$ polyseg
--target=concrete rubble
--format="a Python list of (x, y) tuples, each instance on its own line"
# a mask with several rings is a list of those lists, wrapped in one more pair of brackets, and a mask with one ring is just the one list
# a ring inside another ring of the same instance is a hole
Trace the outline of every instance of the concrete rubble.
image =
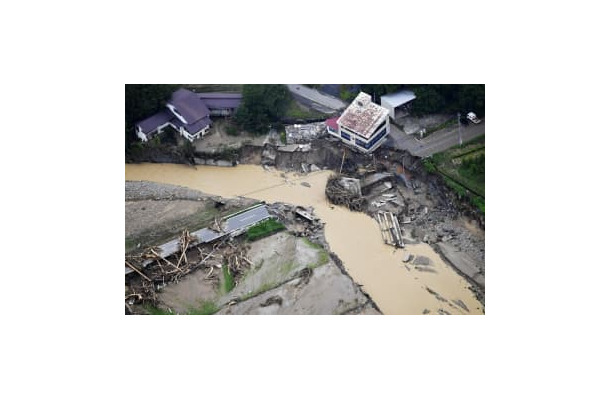
[(286, 134), (286, 141), (288, 145), (300, 143), (308, 143), (324, 134), (326, 125), (323, 121), (318, 123), (304, 124), (294, 124), (285, 126)]
[(293, 152), (307, 152), (311, 151), (311, 144), (291, 144), (290, 145), (282, 146), (278, 146), (276, 151), (292, 153)]

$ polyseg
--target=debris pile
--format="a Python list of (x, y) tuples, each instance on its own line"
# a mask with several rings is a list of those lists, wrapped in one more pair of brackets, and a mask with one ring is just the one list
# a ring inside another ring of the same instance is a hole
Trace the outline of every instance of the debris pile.
[[(218, 282), (222, 265), (227, 266), (236, 283), (247, 269), (253, 268), (252, 262), (246, 257), (247, 249), (245, 243), (234, 244), (229, 239), (215, 243), (214, 245), (206, 244), (191, 247), (192, 243), (198, 241), (185, 229), (180, 238), (180, 250), (170, 256), (163, 256), (158, 248), (154, 247), (148, 248), (138, 255), (126, 255), (124, 265), (137, 273), (126, 276), (125, 308), (131, 313), (131, 305), (145, 302), (157, 305), (157, 292), (172, 282), (176, 283), (186, 275), (198, 269), (210, 268), (204, 279)], [(144, 270), (144, 265), (150, 264), (153, 263)]]
[(318, 217), (315, 216), (311, 207), (307, 208), (299, 206), (294, 206), (282, 203), (275, 203), (268, 206), (269, 212), (280, 220), (292, 234), (298, 237), (306, 237), (313, 242), (322, 244), (323, 240), (323, 224)]
[(325, 132), (325, 122), (318, 122), (320, 123), (302, 124), (294, 124), (285, 126), (286, 134), (286, 140), (287, 144), (306, 143), (310, 142), (318, 137)]
[(348, 207), (351, 211), (364, 211), (367, 207), (367, 200), (362, 196), (359, 183), (359, 180), (350, 178), (335, 176), (333, 176), (328, 179), (325, 191), (327, 197), (331, 203)]

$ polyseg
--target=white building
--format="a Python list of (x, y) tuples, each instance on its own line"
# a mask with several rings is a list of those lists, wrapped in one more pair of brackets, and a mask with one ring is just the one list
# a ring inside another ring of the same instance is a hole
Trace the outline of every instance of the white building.
[(334, 127), (335, 121), (328, 123), (328, 133), (341, 139), (343, 143), (347, 144), (364, 153), (370, 153), (376, 150), (382, 143), (389, 133), (390, 128), (389, 123), (389, 111), (373, 102), (370, 95), (360, 91), (359, 94), (338, 119)]
[(416, 99), (415, 95), (412, 91), (408, 90), (404, 90), (402, 91), (385, 95), (380, 97), (380, 102), (382, 107), (386, 108), (389, 112), (390, 116), (394, 121), (399, 113), (397, 109), (400, 109), (400, 111), (406, 111), (408, 104), (412, 101)]
[(231, 93), (196, 93), (182, 88), (173, 93), (165, 108), (152, 116), (136, 124), (136, 135), (143, 141), (147, 141), (160, 132), (167, 126), (171, 126), (191, 142), (204, 136), (210, 130), (211, 122), (210, 116), (227, 116), (232, 115), (241, 103), (242, 95)]

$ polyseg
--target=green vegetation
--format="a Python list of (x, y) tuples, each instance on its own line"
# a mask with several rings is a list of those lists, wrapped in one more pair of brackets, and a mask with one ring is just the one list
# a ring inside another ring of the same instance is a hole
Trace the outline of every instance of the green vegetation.
[(386, 94), (391, 93), (398, 91), (402, 89), (404, 85), (398, 84), (362, 84), (360, 90), (371, 95), (376, 103), (380, 104), (380, 97)]
[[(187, 315), (208, 315), (215, 314), (219, 309), (215, 303), (211, 301), (201, 301), (198, 306), (190, 307), (187, 312)], [(150, 315), (176, 315), (173, 311), (169, 310), (165, 310), (155, 306), (151, 304), (146, 304), (142, 306), (146, 312)]]
[(136, 248), (137, 244), (135, 239), (133, 238), (125, 238), (125, 254)]
[(139, 141), (135, 133), (135, 124), (139, 121), (152, 115), (161, 109), (174, 91), (178, 89), (179, 85), (140, 84), (139, 84), (125, 84), (125, 148), (126, 154), (130, 152), (133, 144)]
[(281, 143), (285, 145), (286, 144), (287, 144), (286, 134), (285, 130), (282, 130), (280, 133), (280, 137)]
[(339, 95), (342, 100), (348, 103), (349, 103), (357, 96), (358, 92), (355, 90), (353, 90), (354, 85), (350, 84), (343, 84), (339, 86)]
[(173, 311), (168, 310), (164, 310), (157, 307), (151, 304), (144, 304), (143, 307), (148, 314), (151, 315), (175, 315)]
[(137, 243), (141, 243), (141, 249), (151, 246), (162, 244), (178, 237), (184, 228), (192, 232), (207, 226), (214, 222), (214, 218), (224, 218), (230, 215), (236, 215), (244, 211), (231, 204), (224, 207), (223, 211), (215, 207), (215, 202), (211, 199), (204, 199), (202, 207), (197, 212), (172, 223), (153, 226), (148, 230), (141, 232), (136, 235), (125, 237), (125, 250), (126, 254), (136, 250)]
[(188, 315), (211, 315), (216, 313), (219, 309), (217, 305), (214, 302), (210, 301), (201, 301), (198, 307), (193, 307), (189, 308), (188, 313)]
[(432, 173), (436, 171), (436, 169), (433, 161), (429, 159), (424, 159), (422, 163), (425, 169), (428, 173)]
[(303, 243), (307, 245), (309, 247), (315, 249), (323, 249), (323, 246), (317, 243), (315, 243), (310, 240), (306, 237), (303, 237), (302, 239)]
[(221, 160), (234, 161), (238, 159), (240, 154), (241, 149), (228, 145), (223, 145), (212, 153), (205, 153), (210, 156), (216, 160)]
[(316, 111), (307, 109), (306, 107), (299, 104), (295, 99), (291, 99), (288, 105), (284, 114), (284, 118), (291, 119), (321, 119), (327, 117), (323, 113)]
[(237, 136), (239, 133), (238, 127), (233, 124), (234, 123), (229, 123), (226, 127), (225, 132), (226, 130), (226, 133), (233, 136)]
[(277, 221), (273, 219), (269, 219), (259, 223), (249, 228), (246, 233), (248, 241), (254, 241), (259, 239), (270, 235), (279, 231), (286, 229), (284, 225)]
[(436, 154), (426, 159), (422, 163), (427, 172), (432, 173), (439, 173), (443, 178), (447, 186), (453, 190), (460, 198), (466, 198), (476, 207), (484, 213), (485, 211), (484, 199), (485, 189), (485, 151), (484, 136), (475, 139), (462, 146), (456, 146), (444, 152)]
[(288, 90), (285, 85), (278, 84), (276, 85), (243, 85), (242, 96), (243, 94), (242, 102), (235, 115), (235, 121), (246, 130), (255, 133), (262, 134), (266, 134), (271, 124), (278, 122), (285, 113), (288, 106), (292, 98)]
[(296, 267), (297, 267), (297, 263), (293, 260), (285, 263), (279, 268), (279, 270), (282, 274), (286, 275)]
[(278, 283), (266, 282), (257, 289), (251, 292), (240, 297), (240, 301), (245, 301), (258, 295), (274, 288), (278, 285), (276, 284)]
[(182, 84), (180, 86), (193, 91), (201, 93), (208, 92), (225, 92), (238, 93), (242, 92), (243, 85), (239, 84)]
[(234, 278), (233, 277), (229, 269), (226, 265), (222, 266), (223, 279), (222, 284), (222, 288), (223, 294), (229, 293), (235, 286)]
[(195, 153), (195, 147), (190, 141), (186, 140), (185, 140), (180, 149), (180, 150), (185, 157), (190, 158), (194, 157)]
[(458, 169), (459, 174), (466, 179), (477, 183), (482, 182), (484, 186), (485, 174), (485, 152), (480, 152), (473, 155), (470, 155), (463, 158), (460, 166)]
[(315, 263), (311, 263), (307, 265), (307, 268), (313, 269), (317, 267), (321, 266), (329, 262), (330, 257), (328, 252), (324, 248), (323, 246), (317, 243), (312, 242), (307, 238), (302, 238), (303, 243), (310, 247), (310, 248), (318, 250), (318, 258)]
[(318, 258), (316, 262), (315, 263), (311, 263), (307, 265), (307, 268), (312, 269), (319, 267), (328, 263), (330, 258), (329, 253), (324, 250), (320, 250), (318, 253)]
[(468, 112), (473, 111), (479, 116), (485, 116), (485, 85), (469, 84), (452, 85), (442, 84), (436, 84), (434, 85), (409, 85), (412, 89), (417, 97), (412, 103), (411, 107), (411, 112), (416, 115), (422, 115), (436, 113), (447, 113)]

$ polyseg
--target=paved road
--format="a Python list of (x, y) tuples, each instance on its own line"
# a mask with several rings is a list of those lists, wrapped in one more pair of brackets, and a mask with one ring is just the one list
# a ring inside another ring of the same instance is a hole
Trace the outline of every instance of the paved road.
[(262, 205), (258, 207), (233, 217), (227, 219), (225, 231), (232, 232), (237, 230), (242, 229), (270, 217), (268, 212), (266, 206)]
[[(261, 205), (255, 208), (227, 219), (224, 232), (217, 232), (207, 228), (203, 228), (190, 234), (196, 238), (194, 244), (206, 243), (250, 226), (260, 221), (270, 218), (266, 205)], [(180, 239), (175, 239), (156, 247), (158, 247), (161, 256), (166, 257), (180, 250)], [(132, 268), (125, 267), (125, 275), (133, 272)], [(152, 263), (150, 260), (143, 263), (144, 267)]]
[[(392, 125), (390, 133), (391, 139), (387, 145), (396, 149), (408, 151), (411, 155), (423, 158), (448, 149), (459, 144), (458, 126), (438, 131), (420, 140), (417, 139), (417, 135), (407, 135), (398, 127)], [(485, 133), (485, 123), (483, 119), (481, 123), (476, 125), (472, 124), (461, 128), (462, 141), (466, 142)]]
[(316, 103), (326, 108), (331, 112), (338, 111), (343, 109), (347, 107), (347, 104), (340, 100), (334, 97), (321, 93), (317, 90), (306, 87), (307, 86), (293, 84), (289, 84), (285, 86), (287, 86), (290, 92), (310, 102)]

